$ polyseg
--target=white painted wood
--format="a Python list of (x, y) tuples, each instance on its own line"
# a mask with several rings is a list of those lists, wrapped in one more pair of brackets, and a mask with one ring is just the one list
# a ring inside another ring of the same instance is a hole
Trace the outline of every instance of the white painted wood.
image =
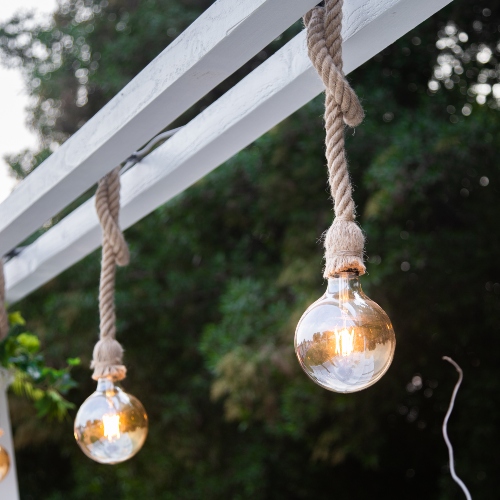
[[(122, 176), (122, 202), (121, 223), (123, 228), (127, 228), (218, 166), (303, 105), (322, 91), (322, 84), (307, 56), (304, 31), (197, 117), (163, 145)], [(37, 288), (100, 246), (100, 230), (92, 199), (80, 207), (46, 233), (6, 265), (7, 298), (11, 302), (18, 300)], [(352, 0), (345, 3), (344, 40), (344, 67), (347, 74), (452, 0)]]
[(113, 99), (17, 187), (10, 197), (0, 204), (0, 256), (11, 250), (95, 183), (103, 176), (175, 119), (272, 41), (315, 4), (318, 0), (218, 0), (175, 40)]
[(0, 484), (0, 500), (19, 500), (19, 496), (14, 449), (9, 414), (7, 395), (7, 390), (10, 378), (4, 369), (0, 368), (3, 373), (0, 373), (0, 428), (5, 432), (0, 438), (0, 445), (6, 449), (10, 457), (10, 469), (6, 477)]

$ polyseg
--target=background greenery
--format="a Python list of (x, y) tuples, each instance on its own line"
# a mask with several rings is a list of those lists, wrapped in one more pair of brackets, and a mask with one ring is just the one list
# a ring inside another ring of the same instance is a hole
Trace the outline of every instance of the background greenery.
[[(368, 116), (355, 133), (348, 132), (348, 151), (360, 221), (367, 234), (368, 274), (363, 281), (366, 292), (387, 310), (395, 327), (398, 345), (393, 365), (383, 379), (369, 390), (351, 395), (331, 394), (314, 385), (301, 371), (292, 351), (295, 324), (307, 305), (323, 292), (321, 235), (332, 219), (323, 158), (322, 100), (320, 96), (207, 177), (127, 231), (133, 263), (118, 273), (119, 338), (124, 343), (129, 374), (124, 387), (142, 400), (151, 418), (150, 435), (142, 452), (128, 463), (111, 467), (92, 463), (79, 451), (72, 436), (72, 422), (41, 423), (26, 402), (11, 398), (22, 499), (325, 499), (329, 498), (440, 499), (463, 498), (447, 471), (447, 452), (439, 430), (457, 374), (440, 356), (449, 355), (462, 365), (466, 377), (450, 427), (460, 474), (477, 500), (498, 497), (497, 453), (494, 444), (499, 441), (498, 378), (500, 283), (498, 215), (500, 118), (498, 108), (500, 1), (457, 0), (350, 75)], [(23, 15), (0, 26), (0, 48), (4, 64), (22, 66), (32, 98), (30, 123), (42, 138), (42, 151), (23, 151), (9, 159), (17, 176), (24, 176), (87, 120), (213, 2), (206, 0), (62, 0), (50, 27), (39, 28)], [(87, 365), (98, 330), (97, 296), (99, 256), (96, 252), (19, 304), (31, 329), (40, 332), (50, 362), (56, 366), (69, 356), (81, 356), (82, 366), (73, 371), (81, 386), (68, 396), (78, 406), (94, 388)], [(188, 121), (301, 29), (299, 22), (185, 114), (174, 125)]]

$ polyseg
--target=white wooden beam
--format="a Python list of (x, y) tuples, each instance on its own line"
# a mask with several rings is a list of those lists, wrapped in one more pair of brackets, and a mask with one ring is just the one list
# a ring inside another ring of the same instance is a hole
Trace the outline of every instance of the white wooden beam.
[(0, 204), (0, 255), (5, 254), (29, 236), (51, 217), (58, 213), (153, 136), (167, 126), (201, 98), (255, 55), (317, 3), (317, 0), (218, 0), (176, 39), (114, 98), (17, 187), (10, 197)]
[[(305, 32), (302, 32), (277, 53), (260, 66), (159, 148), (122, 176), (122, 202), (121, 223), (123, 228), (127, 228), (218, 166), (317, 95), (322, 91), (322, 85), (306, 54)], [(20, 299), (88, 254), (100, 245), (100, 230), (92, 199), (80, 207), (46, 233), (6, 265), (7, 299), (12, 302)], [(346, 2), (344, 9), (344, 67), (347, 74), (452, 0), (352, 0)]]

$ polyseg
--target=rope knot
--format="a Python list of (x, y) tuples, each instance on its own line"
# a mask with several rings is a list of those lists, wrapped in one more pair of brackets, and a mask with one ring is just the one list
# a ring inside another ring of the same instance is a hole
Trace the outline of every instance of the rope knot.
[(304, 16), (304, 22), (307, 29), (307, 36), (308, 54), (313, 64), (324, 84), (327, 95), (332, 98), (334, 102), (341, 112), (344, 122), (349, 126), (354, 127), (360, 124), (364, 117), (364, 112), (357, 96), (343, 74), (341, 48), (342, 41), (341, 36), (342, 1), (327, 0), (327, 7), (315, 7)]

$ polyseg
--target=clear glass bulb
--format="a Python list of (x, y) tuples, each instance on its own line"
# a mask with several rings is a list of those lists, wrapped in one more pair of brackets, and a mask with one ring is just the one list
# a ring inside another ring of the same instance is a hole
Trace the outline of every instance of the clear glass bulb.
[(97, 462), (105, 464), (115, 464), (127, 460), (136, 454), (141, 448), (146, 438), (148, 430), (148, 418), (143, 406), (137, 398), (124, 392), (121, 388), (115, 385), (111, 379), (102, 378), (98, 380), (97, 390), (82, 404), (77, 414), (74, 425), (75, 440), (86, 455)]
[(298, 324), (295, 336), (295, 350), (300, 363), (305, 372), (313, 381), (327, 390), (343, 393), (355, 392), (371, 386), (383, 376), (391, 364), (395, 348), (395, 334), (391, 323), (386, 313), (363, 293), (357, 273), (344, 272), (328, 280), (327, 292), (306, 310)]
[(0, 482), (6, 477), (9, 471), (10, 467), (10, 459), (9, 455), (7, 451), (4, 447), (0, 446)]

